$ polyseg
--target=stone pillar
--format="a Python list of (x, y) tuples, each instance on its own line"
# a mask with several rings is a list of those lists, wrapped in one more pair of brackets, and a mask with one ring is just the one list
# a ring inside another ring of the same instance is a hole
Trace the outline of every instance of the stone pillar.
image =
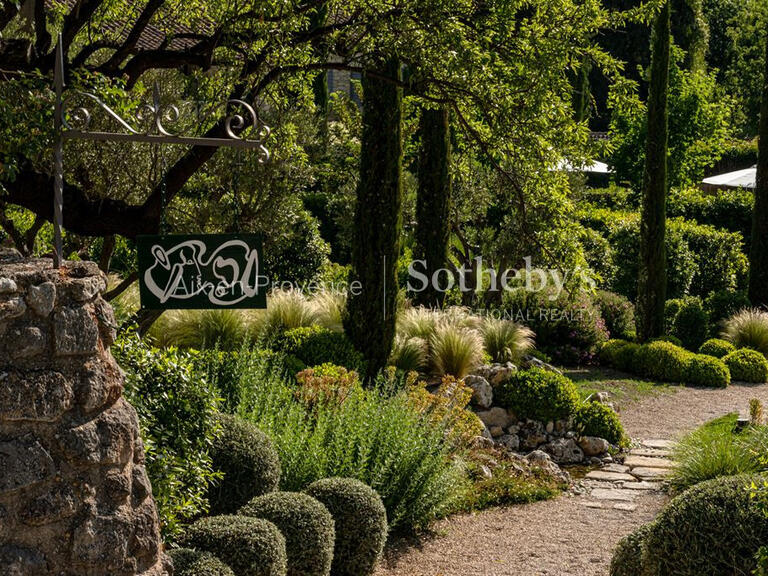
[(67, 262), (60, 271), (52, 269), (51, 260), (23, 260), (14, 252), (0, 252), (0, 574), (26, 576), (159, 576), (166, 573), (156, 509), (146, 471), (136, 412), (122, 397), (123, 376), (108, 349), (115, 337), (113, 309), (99, 296), (106, 286), (105, 277), (92, 262)]

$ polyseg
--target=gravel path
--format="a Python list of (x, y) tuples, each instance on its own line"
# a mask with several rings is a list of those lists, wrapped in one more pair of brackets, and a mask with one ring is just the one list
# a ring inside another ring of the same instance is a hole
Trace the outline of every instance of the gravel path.
[[(637, 506), (633, 511), (587, 507), (584, 497), (568, 494), (555, 500), (514, 507), (492, 509), (478, 513), (455, 516), (437, 524), (432, 536), (413, 541), (400, 541), (390, 546), (375, 576), (606, 576), (613, 549), (620, 538), (654, 518), (667, 499), (664, 495), (655, 491), (642, 494), (636, 502)], [(623, 409), (622, 420), (632, 439), (673, 438), (713, 418), (736, 411), (746, 414), (750, 398), (760, 398), (768, 406), (768, 385), (752, 386), (735, 384), (724, 390), (680, 388), (668, 394), (648, 397)]]

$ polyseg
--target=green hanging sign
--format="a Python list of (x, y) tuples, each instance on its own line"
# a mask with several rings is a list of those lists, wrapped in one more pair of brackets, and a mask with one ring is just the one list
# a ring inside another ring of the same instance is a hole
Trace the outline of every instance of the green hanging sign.
[(185, 235), (137, 236), (137, 244), (141, 305), (147, 309), (208, 309), (265, 308), (269, 281), (262, 267), (262, 246), (260, 236), (251, 234), (231, 235)]

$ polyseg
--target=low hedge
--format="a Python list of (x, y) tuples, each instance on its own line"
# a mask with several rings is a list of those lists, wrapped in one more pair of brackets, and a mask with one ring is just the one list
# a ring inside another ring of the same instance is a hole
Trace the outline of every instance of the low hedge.
[(276, 525), (286, 539), (287, 565), (287, 576), (329, 576), (333, 555), (335, 537), (334, 520), (328, 510), (317, 500), (305, 494), (289, 492), (273, 492), (255, 498), (239, 510), (238, 514), (267, 520)]
[(722, 359), (729, 368), (733, 380), (754, 383), (763, 383), (768, 382), (768, 361), (763, 354), (754, 350), (746, 348), (744, 348), (731, 352)]
[(756, 554), (759, 548), (768, 541), (768, 518), (751, 495), (749, 489), (753, 481), (759, 485), (764, 481), (764, 477), (737, 476), (706, 481), (691, 488), (673, 500), (664, 508), (650, 528), (645, 541), (643, 560), (645, 573), (652, 576), (707, 576), (739, 574), (750, 575), (756, 567)]
[(344, 333), (336, 332), (320, 326), (314, 325), (309, 327), (302, 327), (289, 330), (277, 338), (272, 345), (273, 349), (286, 355), (289, 359), (294, 358), (294, 362), (286, 361), (296, 372), (308, 367), (331, 363), (355, 371), (359, 374), (365, 374), (366, 363), (362, 355), (354, 347), (351, 341), (346, 337)]
[(495, 389), (494, 396), (498, 404), (510, 410), (520, 419), (526, 418), (545, 421), (568, 419), (575, 411), (579, 402), (579, 395), (576, 387), (571, 380), (564, 376), (556, 373), (538, 368), (532, 368), (528, 370), (518, 372)]
[(174, 568), (173, 573), (174, 576), (236, 576), (231, 568), (211, 553), (184, 548), (172, 549), (167, 552), (172, 559)]
[(642, 346), (638, 356), (638, 361), (640, 373), (645, 376), (656, 380), (674, 382), (684, 382), (686, 366), (690, 353), (672, 343), (663, 341), (656, 341)]
[(208, 517), (198, 520), (188, 528), (180, 542), (185, 546), (212, 553), (232, 568), (237, 576), (285, 576), (287, 563), (285, 539), (276, 526), (266, 520), (241, 516), (224, 515)]
[(385, 508), (379, 496), (372, 488), (357, 480), (341, 478), (328, 478), (317, 481), (309, 486), (305, 492), (323, 504), (335, 519), (336, 535), (331, 572), (331, 576), (366, 576), (372, 574), (381, 555), (386, 541), (388, 528)]
[(653, 524), (647, 524), (641, 526), (636, 530), (619, 541), (615, 549), (610, 566), (610, 576), (641, 576), (644, 574), (643, 551), (644, 543)]
[(705, 355), (698, 354), (692, 356), (688, 359), (684, 375), (684, 380), (686, 384), (697, 386), (725, 388), (731, 383), (731, 374), (727, 366), (719, 359)]
[(277, 453), (268, 437), (251, 423), (234, 416), (221, 414), (219, 418), (221, 425), (221, 430), (212, 447), (211, 452), (214, 469), (225, 476), (215, 484), (211, 485), (208, 492), (211, 514), (233, 513), (255, 497), (276, 490), (279, 482), (280, 474), (280, 464)]
[(730, 353), (736, 350), (735, 346), (731, 343), (722, 339), (714, 338), (708, 340), (702, 344), (698, 351), (698, 353), (721, 359)]
[(626, 443), (626, 437), (624, 429), (616, 412), (607, 406), (596, 402), (585, 402), (579, 406), (573, 416), (574, 421), (574, 425), (578, 433), (583, 436), (593, 436), (605, 439), (612, 444), (617, 445), (622, 445)]

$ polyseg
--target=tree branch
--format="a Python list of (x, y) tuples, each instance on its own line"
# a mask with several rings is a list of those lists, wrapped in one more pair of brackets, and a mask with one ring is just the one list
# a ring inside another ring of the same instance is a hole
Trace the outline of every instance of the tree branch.
[(149, 0), (136, 21), (123, 43), (107, 61), (102, 67), (105, 70), (115, 71), (136, 46), (140, 38), (146, 27), (154, 15), (164, 3), (164, 0)]
[(126, 290), (137, 280), (139, 276), (137, 271), (133, 271), (125, 278), (114, 288), (108, 291), (103, 294), (103, 298), (107, 301), (111, 301), (118, 297)]

